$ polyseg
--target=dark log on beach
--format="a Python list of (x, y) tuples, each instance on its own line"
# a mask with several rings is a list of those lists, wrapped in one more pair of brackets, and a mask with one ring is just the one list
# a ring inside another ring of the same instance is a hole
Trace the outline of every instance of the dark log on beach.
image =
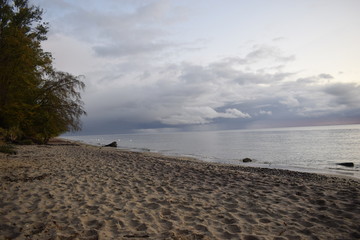
[(107, 145), (104, 146), (106, 147), (117, 147), (117, 141), (116, 143), (115, 141)]
[(349, 167), (354, 167), (354, 163), (352, 162), (345, 162), (341, 163), (337, 163), (337, 165), (339, 165)]

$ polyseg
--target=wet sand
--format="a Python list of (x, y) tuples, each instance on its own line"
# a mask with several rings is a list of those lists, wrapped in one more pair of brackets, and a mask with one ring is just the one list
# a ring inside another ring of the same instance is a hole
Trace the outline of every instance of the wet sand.
[(19, 146), (17, 155), (8, 156), (0, 153), (0, 239), (241, 239), (245, 240), (260, 239), (360, 239), (360, 181), (351, 179), (274, 169), (249, 168), (205, 163), (193, 160), (161, 156), (153, 154), (137, 153), (72, 143), (56, 140), (49, 145), (39, 146)]

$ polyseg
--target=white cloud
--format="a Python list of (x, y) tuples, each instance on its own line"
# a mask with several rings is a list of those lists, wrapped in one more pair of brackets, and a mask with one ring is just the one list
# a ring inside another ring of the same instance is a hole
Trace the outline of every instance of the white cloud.
[(230, 109), (226, 109), (225, 113), (218, 113), (218, 116), (222, 118), (251, 118), (251, 117), (248, 113), (244, 113), (237, 109), (233, 108), (228, 108)]
[(261, 115), (272, 115), (272, 111), (270, 111), (260, 110), (259, 113)]
[(297, 107), (300, 105), (299, 101), (294, 97), (296, 96), (292, 96), (290, 95), (285, 98), (279, 101), (282, 104), (290, 108)]
[(199, 124), (203, 124), (212, 122), (215, 118), (226, 118), (230, 119), (243, 118), (252, 118), (249, 114), (241, 112), (237, 109), (228, 109), (224, 112), (216, 112), (213, 108), (206, 106), (202, 107), (188, 107), (181, 109), (179, 113), (168, 116), (161, 119), (160, 120), (162, 123), (170, 125), (176, 125)]

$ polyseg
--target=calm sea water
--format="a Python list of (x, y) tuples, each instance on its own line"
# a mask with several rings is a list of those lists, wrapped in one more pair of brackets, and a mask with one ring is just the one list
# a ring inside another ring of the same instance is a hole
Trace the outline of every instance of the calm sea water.
[[(150, 151), (175, 156), (188, 156), (211, 162), (287, 169), (308, 172), (315, 172), (339, 174), (360, 178), (360, 125), (345, 125), (340, 126), (306, 127), (274, 129), (198, 132), (135, 134), (124, 134), (81, 136), (71, 136), (66, 138), (96, 145), (104, 145), (116, 140), (119, 148), (128, 149), (135, 151)], [(342, 162), (353, 162), (356, 167), (350, 168), (336, 165)], [(253, 163), (242, 163), (241, 159), (248, 157), (253, 159)]]

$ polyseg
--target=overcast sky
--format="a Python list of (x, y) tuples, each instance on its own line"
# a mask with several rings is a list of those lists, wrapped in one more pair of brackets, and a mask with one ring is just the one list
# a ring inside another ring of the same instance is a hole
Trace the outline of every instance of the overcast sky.
[(50, 23), (49, 39), (43, 45), (46, 50), (53, 53), (56, 69), (78, 75), (84, 75), (87, 88), (83, 98), (88, 115), (83, 118), (83, 134), (178, 130), (210, 130), (360, 123), (360, 0), (303, 0), (299, 1), (277, 0), (69, 0), (31, 0), (45, 10), (44, 19)]

